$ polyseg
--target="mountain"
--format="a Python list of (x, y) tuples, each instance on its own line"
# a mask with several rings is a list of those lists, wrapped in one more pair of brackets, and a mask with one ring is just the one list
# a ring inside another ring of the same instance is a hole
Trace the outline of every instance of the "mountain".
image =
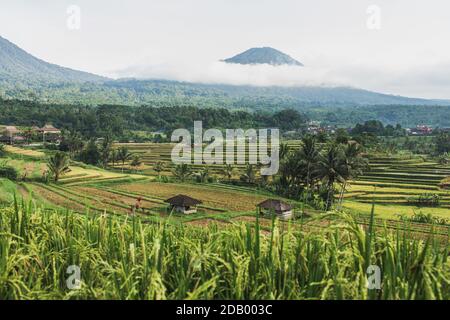
[(35, 81), (45, 81), (54, 83), (63, 82), (96, 82), (108, 80), (108, 79), (100, 76), (85, 72), (75, 70), (48, 63), (35, 57), (4, 38), (0, 37), (0, 80), (7, 81), (21, 82), (29, 83)]
[[(327, 111), (336, 108), (348, 109), (359, 106), (358, 113), (362, 114), (362, 109), (368, 106), (393, 105), (390, 114), (394, 115), (400, 112), (394, 105), (415, 106), (434, 106), (438, 105), (449, 106), (450, 100), (433, 100), (410, 98), (385, 94), (349, 87), (324, 87), (318, 86), (290, 87), (274, 86), (266, 87), (235, 85), (194, 83), (165, 80), (148, 80), (126, 79), (113, 80), (85, 72), (73, 70), (48, 63), (29, 54), (12, 43), (0, 37), (0, 98), (30, 100), (47, 103), (86, 105), (117, 104), (135, 106), (144, 104), (158, 106), (177, 106), (222, 107), (230, 109), (240, 109), (264, 111), (271, 111), (291, 108), (301, 111), (311, 108), (320, 108)], [(230, 59), (250, 63), (269, 62), (273, 64), (283, 62), (299, 65), (295, 60), (271, 48), (256, 48)]]
[(223, 60), (225, 62), (229, 63), (249, 65), (262, 64), (268, 64), (276, 66), (284, 65), (297, 66), (303, 66), (303, 64), (284, 53), (280, 51), (270, 47), (264, 47), (260, 48), (252, 48), (245, 51), (233, 57)]

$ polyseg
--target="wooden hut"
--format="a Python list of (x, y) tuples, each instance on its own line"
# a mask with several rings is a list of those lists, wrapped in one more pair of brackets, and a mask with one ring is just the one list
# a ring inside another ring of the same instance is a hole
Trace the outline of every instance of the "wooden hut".
[(277, 199), (267, 199), (257, 205), (260, 214), (265, 214), (270, 215), (274, 213), (275, 213), (278, 218), (283, 219), (290, 219), (292, 216), (293, 211), (293, 207), (289, 204)]
[[(62, 130), (58, 129), (52, 125), (51, 124), (47, 124), (43, 127), (38, 129), (37, 131), (42, 134), (44, 144), (47, 140), (48, 140), (52, 142), (58, 141), (60, 139), (61, 131)], [(46, 136), (46, 135), (50, 134), (50, 136)]]
[(170, 206), (170, 210), (174, 210), (181, 213), (186, 214), (196, 213), (197, 211), (197, 205), (202, 203), (202, 201), (200, 200), (195, 199), (185, 195), (180, 194), (166, 200), (165, 201), (167, 204), (168, 202)]

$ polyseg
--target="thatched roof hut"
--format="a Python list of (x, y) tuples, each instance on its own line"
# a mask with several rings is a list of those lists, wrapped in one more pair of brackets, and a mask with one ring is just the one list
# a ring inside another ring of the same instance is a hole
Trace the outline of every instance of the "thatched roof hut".
[(258, 209), (259, 209), (260, 213), (267, 214), (275, 213), (277, 216), (283, 219), (287, 219), (291, 217), (292, 215), (293, 207), (289, 204), (278, 199), (267, 199), (257, 205)]
[(170, 204), (170, 208), (176, 210), (174, 211), (180, 212), (186, 214), (194, 213), (197, 212), (197, 205), (201, 204), (202, 202), (201, 200), (195, 199), (185, 195), (180, 194), (165, 200), (165, 202)]

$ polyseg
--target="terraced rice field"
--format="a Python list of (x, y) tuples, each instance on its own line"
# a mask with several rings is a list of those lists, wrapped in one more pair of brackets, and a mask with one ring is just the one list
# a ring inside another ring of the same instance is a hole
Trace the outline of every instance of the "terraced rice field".
[[(138, 154), (143, 162), (142, 173), (150, 175), (154, 175), (157, 173), (152, 169), (154, 164), (159, 161), (163, 162), (165, 169), (163, 173), (167, 175), (170, 175), (174, 165), (171, 159), (171, 153), (175, 144), (171, 143), (122, 143), (114, 145), (117, 148), (124, 146), (128, 148), (131, 153)], [(219, 164), (215, 165), (210, 164), (207, 166), (211, 175), (221, 175), (224, 166)], [(239, 178), (239, 175), (245, 170), (245, 165), (241, 165), (235, 164), (235, 178)], [(286, 144), (294, 150), (300, 148), (300, 141), (287, 141)], [(205, 165), (195, 164), (190, 165), (194, 171), (199, 171), (206, 166)], [(246, 148), (245, 154), (247, 158), (247, 160), (250, 155), (255, 156), (255, 152), (251, 151), (250, 154)], [(129, 164), (125, 164), (125, 168), (129, 169), (130, 168)], [(236, 149), (235, 154), (235, 160), (237, 157), (238, 153)], [(120, 168), (122, 164), (117, 164), (116, 167)]]
[(6, 147), (5, 145), (5, 150), (9, 153), (37, 158), (43, 158), (45, 157), (45, 153), (38, 151), (27, 149), (22, 148), (8, 145)]
[[(441, 165), (434, 162), (425, 160), (420, 157), (411, 158), (374, 156), (369, 159), (371, 170), (366, 173), (356, 181), (350, 182), (344, 197), (343, 206), (356, 212), (370, 213), (372, 203), (377, 204), (377, 215), (381, 217), (394, 218), (398, 218), (398, 215), (411, 215), (415, 212), (429, 213), (438, 216), (446, 218), (450, 218), (450, 190), (440, 188), (441, 182), (450, 175), (450, 166)], [(408, 202), (408, 198), (415, 197), (426, 193), (437, 194), (440, 198), (440, 206), (436, 207), (418, 207)]]
[(70, 166), (71, 171), (60, 179), (59, 184), (70, 186), (98, 183), (105, 182), (113, 182), (126, 181), (131, 179), (135, 180), (144, 179), (146, 178), (140, 175), (118, 173), (104, 170), (84, 168), (76, 166)]
[(228, 211), (244, 211), (255, 210), (255, 206), (268, 197), (255, 193), (253, 194), (236, 190), (229, 188), (222, 188), (218, 186), (210, 185), (199, 185), (175, 183), (167, 183), (149, 182), (145, 181), (139, 183), (116, 185), (113, 188), (138, 195), (150, 196), (162, 200), (180, 194), (185, 194), (203, 201), (205, 206)]

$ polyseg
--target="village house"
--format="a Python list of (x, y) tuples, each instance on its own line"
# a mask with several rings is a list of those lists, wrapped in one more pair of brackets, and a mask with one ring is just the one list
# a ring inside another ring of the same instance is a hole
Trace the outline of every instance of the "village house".
[(418, 125), (414, 128), (411, 128), (406, 130), (408, 134), (413, 135), (418, 135), (422, 136), (424, 135), (428, 135), (432, 134), (433, 130), (432, 128), (426, 125)]
[(180, 194), (166, 200), (165, 201), (165, 202), (170, 204), (169, 208), (171, 211), (174, 210), (177, 212), (185, 214), (189, 214), (196, 213), (197, 211), (197, 205), (201, 204), (203, 202), (200, 200), (198, 200), (185, 195)]
[(3, 131), (1, 136), (0, 137), (0, 142), (13, 145), (11, 144), (23, 143), (26, 139), (20, 134), (23, 132), (16, 127), (14, 126), (6, 126)]
[(51, 124), (47, 124), (43, 126), (45, 127), (39, 128), (35, 126), (31, 129), (38, 133), (42, 134), (42, 139), (44, 143), (48, 141), (53, 142), (57, 142), (61, 137), (61, 130), (56, 128), (52, 125)]
[(277, 217), (281, 219), (286, 220), (291, 218), (293, 213), (293, 208), (291, 205), (280, 200), (274, 199), (268, 199), (256, 205), (260, 214), (269, 215), (271, 215), (275, 213)]

